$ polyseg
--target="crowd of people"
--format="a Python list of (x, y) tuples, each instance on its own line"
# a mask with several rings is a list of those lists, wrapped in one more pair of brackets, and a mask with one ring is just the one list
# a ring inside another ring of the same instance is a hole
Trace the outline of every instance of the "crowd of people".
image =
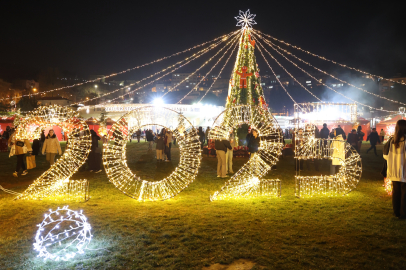
[[(13, 128), (7, 127), (6, 131), (2, 134), (2, 138), (7, 140), (7, 144), (10, 149), (9, 157), (16, 156), (16, 168), (13, 174), (14, 177), (23, 176), (28, 174), (27, 166), (24, 157), (30, 157), (35, 165), (35, 157), (41, 154), (45, 156), (46, 160), (51, 168), (56, 161), (57, 155), (61, 156), (63, 154), (61, 145), (53, 129), (50, 129), (46, 135), (44, 130), (42, 130), (39, 139), (33, 139), (32, 145), (28, 139), (22, 140), (17, 140), (15, 131), (17, 127)], [(98, 142), (101, 139), (94, 130), (90, 130), (91, 140), (91, 150), (87, 159), (87, 171), (98, 173), (101, 172), (101, 151)], [(76, 136), (80, 136), (78, 130)], [(69, 139), (66, 144), (69, 145)]]
[[(405, 143), (406, 133), (406, 120), (399, 120), (396, 125), (394, 136), (390, 137), (384, 146), (383, 155), (385, 162), (382, 172), (383, 176), (391, 180), (393, 185), (392, 198), (394, 215), (399, 218), (406, 219), (406, 147)], [(62, 155), (62, 151), (60, 143), (53, 129), (50, 129), (46, 135), (43, 129), (40, 138), (34, 140), (32, 145), (28, 139), (22, 140), (16, 140), (16, 128), (7, 127), (3, 133), (2, 138), (8, 140), (8, 144), (10, 148), (10, 156), (16, 156), (16, 169), (12, 176), (26, 175), (28, 172), (24, 160), (25, 155), (36, 156), (40, 154), (45, 155), (50, 167), (54, 164), (57, 155)], [(171, 145), (176, 141), (171, 130), (163, 128), (160, 132), (158, 129), (156, 133), (152, 130), (137, 130), (131, 137), (136, 138), (139, 143), (143, 134), (148, 144), (148, 151), (152, 151), (154, 142), (156, 145), (156, 157), (158, 162), (164, 161), (171, 162)], [(237, 144), (234, 133), (234, 129), (230, 128), (228, 138), (219, 139), (214, 141), (214, 146), (217, 158), (217, 177), (221, 178), (225, 178), (229, 175), (234, 173), (233, 166), (233, 149)], [(337, 141), (347, 141), (356, 151), (361, 152), (361, 146), (365, 135), (360, 125), (357, 129), (352, 129), (348, 136), (340, 126), (331, 130), (328, 129), (327, 124), (323, 124), (323, 128), (320, 131), (316, 126), (315, 135), (316, 138), (327, 139), (333, 139)], [(88, 166), (88, 170), (96, 173), (101, 171), (101, 151), (99, 145), (100, 138), (94, 130), (91, 130), (91, 150), (87, 160)], [(249, 129), (245, 139), (250, 157), (256, 154), (260, 144), (260, 140), (257, 130), (253, 129)], [(377, 156), (376, 145), (384, 142), (386, 133), (382, 129), (378, 135), (376, 128), (373, 128), (367, 138), (371, 146), (366, 152), (373, 150)], [(209, 143), (209, 126), (204, 132), (201, 126), (197, 131), (202, 149), (205, 143)], [(288, 131), (283, 134), (281, 130), (281, 134), (290, 137), (294, 141), (294, 134)], [(335, 174), (335, 167), (339, 164), (331, 164)], [(76, 136), (80, 136), (79, 131)]]

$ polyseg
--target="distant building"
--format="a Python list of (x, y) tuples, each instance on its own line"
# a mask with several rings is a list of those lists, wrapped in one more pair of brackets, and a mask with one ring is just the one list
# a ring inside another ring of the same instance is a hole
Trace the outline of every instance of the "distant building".
[(39, 105), (44, 106), (55, 105), (64, 106), (68, 106), (73, 103), (72, 102), (71, 100), (61, 97), (40, 97), (42, 98), (38, 98), (38, 101)]
[[(196, 85), (200, 80), (198, 75), (190, 73), (175, 73), (177, 74), (172, 74), (171, 82), (171, 86), (173, 89), (173, 91), (178, 91), (187, 89), (191, 89), (196, 86)], [(182, 83), (179, 85), (177, 84)]]

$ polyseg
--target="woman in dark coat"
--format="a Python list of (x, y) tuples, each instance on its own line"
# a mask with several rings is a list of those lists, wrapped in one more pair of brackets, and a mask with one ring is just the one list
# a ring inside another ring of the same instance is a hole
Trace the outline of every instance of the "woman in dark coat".
[(98, 173), (102, 171), (100, 166), (101, 164), (101, 156), (100, 149), (98, 146), (98, 142), (100, 138), (94, 130), (90, 130), (92, 143), (91, 144), (91, 152), (89, 153), (88, 160), (88, 167), (90, 172), (96, 171), (94, 172)]

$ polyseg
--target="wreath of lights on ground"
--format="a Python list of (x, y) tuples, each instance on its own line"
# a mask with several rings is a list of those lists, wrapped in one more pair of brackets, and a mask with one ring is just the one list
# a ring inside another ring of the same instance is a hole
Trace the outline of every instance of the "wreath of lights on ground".
[(35, 139), (39, 139), (41, 134), (41, 130), (51, 126), (59, 126), (68, 136), (65, 151), (61, 157), (45, 172), (39, 177), (22, 193), (15, 198), (16, 200), (21, 199), (43, 199), (47, 198), (57, 200), (63, 199), (85, 201), (89, 200), (89, 185), (87, 180), (71, 180), (72, 175), (85, 163), (91, 148), (91, 137), (88, 125), (82, 120), (78, 118), (79, 114), (70, 109), (56, 105), (44, 106), (36, 109), (22, 119), (20, 124), (16, 130), (16, 140)]
[(248, 162), (229, 179), (221, 189), (211, 196), (211, 201), (224, 199), (263, 196), (275, 196), (280, 197), (281, 193), (281, 183), (279, 179), (262, 179), (271, 169), (271, 167), (277, 163), (279, 157), (282, 153), (283, 144), (279, 126), (272, 114), (268, 111), (258, 106), (241, 105), (229, 108), (224, 111), (217, 117), (209, 134), (209, 139), (220, 140), (229, 138), (229, 132), (230, 128), (237, 128), (242, 124), (247, 124), (258, 131), (260, 142), (259, 150), (250, 158)]
[[(165, 200), (174, 197), (194, 181), (199, 169), (201, 160), (201, 152), (199, 138), (196, 130), (190, 122), (181, 114), (173, 110), (165, 108), (153, 106), (148, 106), (135, 109), (125, 114), (113, 125), (108, 134), (108, 143), (103, 144), (103, 162), (106, 173), (110, 180), (120, 191), (129, 196), (140, 201), (150, 201)], [(180, 151), (180, 160), (178, 165), (170, 175), (162, 180), (158, 181), (151, 181), (143, 180), (134, 174), (128, 167), (126, 157), (126, 145), (130, 135), (140, 128), (152, 129), (153, 126), (165, 127), (173, 132), (173, 137), (176, 138)]]
[(315, 139), (315, 125), (308, 124), (303, 128), (295, 128), (295, 156), (297, 168), (300, 168), (300, 162), (312, 160), (330, 159), (341, 165), (339, 171), (335, 175), (307, 176), (300, 176), (300, 170), (296, 170), (295, 183), (295, 193), (297, 197), (311, 197), (321, 195), (333, 196), (336, 195), (345, 195), (355, 189), (361, 178), (362, 172), (362, 164), (360, 155), (350, 144), (343, 140)]
[(84, 254), (84, 250), (86, 249), (92, 238), (91, 229), (91, 225), (87, 222), (87, 218), (82, 212), (74, 211), (69, 209), (67, 205), (61, 209), (58, 207), (54, 212), (50, 209), (48, 214), (45, 214), (44, 220), (38, 225), (38, 229), (35, 237), (34, 250), (38, 252), (38, 257), (43, 257), (45, 262), (48, 258), (55, 261), (61, 260), (66, 261), (75, 257), (76, 254)]

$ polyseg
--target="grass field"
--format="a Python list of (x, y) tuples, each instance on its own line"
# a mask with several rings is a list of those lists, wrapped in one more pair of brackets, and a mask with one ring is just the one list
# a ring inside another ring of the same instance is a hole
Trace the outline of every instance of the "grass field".
[[(278, 164), (277, 170), (270, 173), (267, 178), (278, 178), (282, 180), (282, 198), (260, 198), (210, 202), (208, 197), (223, 186), (225, 180), (216, 177), (216, 159), (204, 157), (196, 181), (176, 197), (166, 201), (141, 203), (124, 195), (109, 182), (105, 173), (95, 174), (83, 169), (74, 175), (71, 179), (89, 179), (91, 200), (85, 203), (74, 203), (43, 201), (13, 201), (14, 196), (0, 192), (0, 269), (200, 269), (216, 264), (229, 264), (240, 259), (252, 261), (256, 265), (251, 269), (406, 269), (406, 222), (392, 216), (391, 197), (386, 194), (382, 186), (383, 182), (379, 173), (382, 166), (382, 146), (378, 146), (378, 158), (373, 153), (365, 154), (368, 145), (364, 144), (362, 149), (363, 175), (357, 189), (345, 197), (299, 199), (294, 196), (294, 161), (292, 157), (282, 159)], [(94, 237), (85, 255), (78, 255), (69, 262), (43, 262), (32, 249), (37, 224), (41, 222), (46, 210), (67, 204), (73, 209), (83, 209), (91, 224)], [(146, 154), (147, 144), (132, 142), (127, 146), (129, 167), (144, 178), (157, 180), (163, 178), (176, 166), (179, 155), (177, 147), (173, 148), (173, 162), (157, 164), (153, 154)], [(29, 175), (16, 178), (12, 177), (16, 162), (15, 157), (8, 159), (8, 153), (0, 153), (0, 184), (6, 188), (21, 192), (47, 168), (44, 155), (37, 158), (37, 168), (30, 170)], [(235, 172), (247, 159), (234, 159)]]

